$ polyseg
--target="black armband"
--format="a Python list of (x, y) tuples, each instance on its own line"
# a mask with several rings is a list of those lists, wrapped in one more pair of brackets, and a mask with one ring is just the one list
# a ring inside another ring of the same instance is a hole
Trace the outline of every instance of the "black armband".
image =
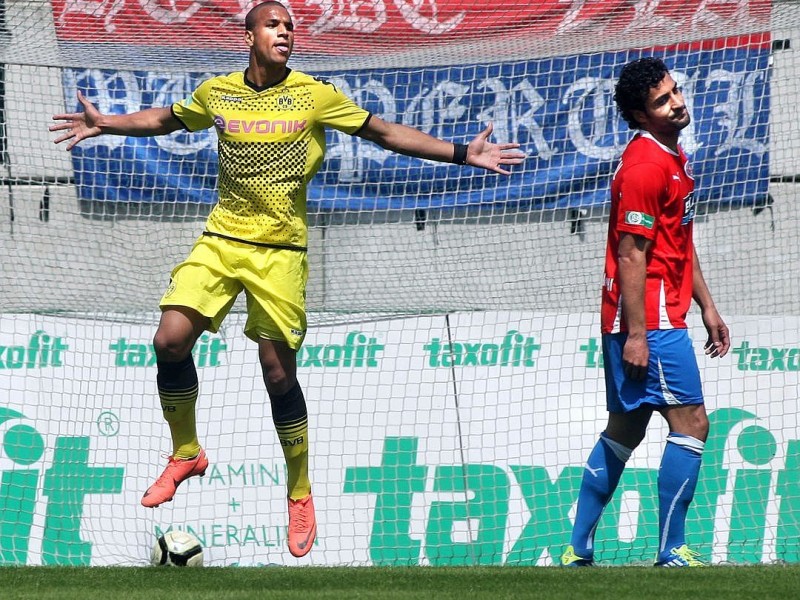
[(463, 165), (467, 164), (467, 156), (468, 144), (462, 144), (454, 143), (454, 149), (453, 154), (452, 163), (460, 165)]

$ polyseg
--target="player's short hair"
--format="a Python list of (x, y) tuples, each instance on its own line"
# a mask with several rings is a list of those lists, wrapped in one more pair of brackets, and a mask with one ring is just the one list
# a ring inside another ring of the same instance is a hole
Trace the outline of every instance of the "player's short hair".
[(267, 0), (260, 3), (255, 6), (246, 14), (244, 23), (246, 31), (252, 31), (256, 24), (256, 16), (262, 7), (273, 5), (286, 9), (285, 5), (277, 0)]
[(650, 90), (658, 85), (669, 71), (665, 64), (660, 58), (652, 57), (645, 57), (630, 62), (624, 66), (620, 74), (619, 79), (615, 87), (614, 100), (621, 115), (631, 129), (640, 129), (640, 125), (633, 115), (633, 111), (637, 110), (644, 111), (646, 101), (649, 95)]

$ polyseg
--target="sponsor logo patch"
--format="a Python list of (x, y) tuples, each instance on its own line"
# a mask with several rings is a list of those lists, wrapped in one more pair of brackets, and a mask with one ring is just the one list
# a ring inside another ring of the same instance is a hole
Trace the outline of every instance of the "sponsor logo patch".
[(648, 229), (652, 229), (654, 224), (654, 217), (645, 213), (636, 211), (626, 211), (624, 221), (625, 224), (642, 226)]

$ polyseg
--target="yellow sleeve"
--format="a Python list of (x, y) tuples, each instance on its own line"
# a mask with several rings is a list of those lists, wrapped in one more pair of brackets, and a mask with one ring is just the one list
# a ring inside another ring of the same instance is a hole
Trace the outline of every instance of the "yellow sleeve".
[(214, 124), (213, 119), (207, 108), (207, 101), (210, 90), (212, 86), (212, 80), (206, 80), (197, 87), (191, 95), (179, 102), (173, 104), (171, 108), (174, 115), (185, 127), (188, 131), (196, 131), (209, 128)]
[(324, 80), (316, 79), (317, 87), (315, 91), (317, 95), (319, 108), (318, 121), (325, 126), (333, 128), (348, 134), (353, 134), (361, 128), (370, 116), (369, 112), (360, 107), (331, 83)]

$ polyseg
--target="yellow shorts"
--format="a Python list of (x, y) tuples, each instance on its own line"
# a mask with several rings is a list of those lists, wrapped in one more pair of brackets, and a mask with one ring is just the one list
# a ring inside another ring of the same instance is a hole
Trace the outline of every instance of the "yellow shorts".
[(245, 291), (248, 317), (243, 331), (252, 340), (266, 339), (284, 341), (296, 351), (301, 346), (306, 332), (305, 292), (308, 275), (307, 252), (288, 249), (267, 248), (212, 236), (203, 235), (195, 243), (188, 257), (172, 271), (170, 283), (160, 302), (160, 307), (180, 306), (189, 307), (212, 319), (208, 330), (216, 332), (241, 292)]

